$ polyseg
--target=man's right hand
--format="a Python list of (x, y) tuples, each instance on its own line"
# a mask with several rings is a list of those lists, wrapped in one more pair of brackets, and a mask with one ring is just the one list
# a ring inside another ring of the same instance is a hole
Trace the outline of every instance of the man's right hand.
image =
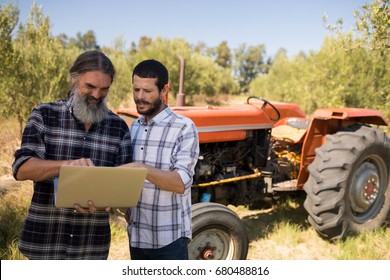
[(71, 166), (94, 166), (94, 165), (91, 159), (87, 158), (79, 158), (81, 159), (69, 160), (71, 161), (67, 161), (62, 165)]
[(79, 205), (80, 204), (75, 204), (74, 207), (79, 213), (92, 213), (92, 214), (96, 212), (97, 211), (105, 211), (109, 212), (111, 209), (111, 207), (95, 207), (93, 201), (89, 200), (91, 201), (88, 201), (88, 208), (84, 208)]

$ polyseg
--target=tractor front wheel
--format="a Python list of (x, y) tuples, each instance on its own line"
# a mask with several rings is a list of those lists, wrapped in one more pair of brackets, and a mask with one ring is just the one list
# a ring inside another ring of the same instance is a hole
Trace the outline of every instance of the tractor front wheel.
[(189, 244), (189, 259), (194, 260), (245, 260), (247, 255), (249, 243), (246, 230), (240, 218), (229, 208), (221, 204), (207, 202), (203, 203), (197, 203), (192, 206), (192, 230), (193, 234), (191, 242)]

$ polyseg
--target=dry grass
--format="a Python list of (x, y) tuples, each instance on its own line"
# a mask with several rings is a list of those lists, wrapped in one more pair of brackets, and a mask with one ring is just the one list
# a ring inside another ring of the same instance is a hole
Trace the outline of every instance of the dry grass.
[(126, 260), (130, 259), (129, 245), (126, 228), (127, 228), (127, 224), (124, 218), (113, 215), (111, 217), (111, 227), (112, 239), (111, 246), (108, 259), (111, 260)]
[(8, 175), (12, 173), (10, 164), (13, 159), (13, 152), (20, 143), (20, 138), (18, 130), (19, 130), (19, 125), (17, 121), (13, 120), (8, 120), (0, 119), (1, 124), (0, 129), (0, 177), (4, 175)]
[[(249, 235), (250, 243), (247, 259), (252, 260), (322, 260), (337, 259), (335, 253), (339, 249), (335, 245), (321, 239), (318, 235), (307, 223), (306, 219), (307, 215), (302, 208), (303, 202), (303, 198), (286, 198), (279, 201), (279, 205), (275, 205), (271, 208), (260, 210), (249, 210), (245, 207), (231, 207), (242, 219)], [(284, 203), (288, 206), (280, 206)]]

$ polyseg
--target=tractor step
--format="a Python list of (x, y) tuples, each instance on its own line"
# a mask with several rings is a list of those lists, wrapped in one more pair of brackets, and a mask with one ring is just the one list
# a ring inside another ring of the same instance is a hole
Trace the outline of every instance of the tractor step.
[(279, 183), (273, 184), (272, 189), (274, 191), (280, 192), (285, 191), (294, 191), (298, 190), (297, 187), (297, 179), (292, 179), (294, 180), (284, 181)]

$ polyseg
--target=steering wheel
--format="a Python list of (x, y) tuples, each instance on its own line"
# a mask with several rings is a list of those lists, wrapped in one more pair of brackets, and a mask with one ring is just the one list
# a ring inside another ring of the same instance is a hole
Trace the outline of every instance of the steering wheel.
[(266, 99), (255, 96), (249, 96), (247, 99), (247, 104), (249, 104), (250, 99), (257, 99), (264, 102), (260, 109), (264, 111), (267, 105), (267, 104), (272, 107), (272, 109), (276, 112), (277, 116), (276, 118), (271, 118), (273, 117), (268, 116), (271, 120), (275, 122), (279, 120), (281, 116), (279, 110), (271, 103), (267, 100)]

